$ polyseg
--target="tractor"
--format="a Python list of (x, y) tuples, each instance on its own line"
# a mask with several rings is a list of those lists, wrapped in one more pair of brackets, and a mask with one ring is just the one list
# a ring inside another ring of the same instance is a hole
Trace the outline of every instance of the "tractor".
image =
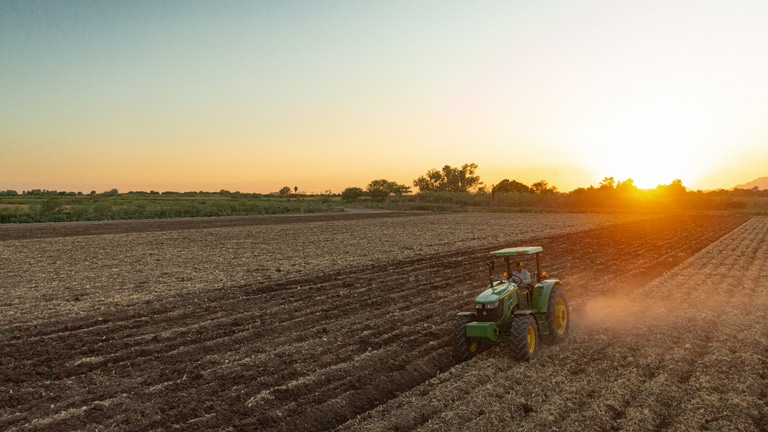
[[(568, 304), (561, 281), (555, 278), (547, 278), (546, 272), (540, 271), (539, 255), (544, 249), (538, 246), (507, 248), (491, 252), (488, 257), (489, 284), (475, 299), (473, 312), (458, 312), (453, 339), (455, 357), (458, 362), (469, 360), (483, 350), (500, 343), (509, 343), (513, 356), (519, 361), (531, 361), (537, 357), (541, 342), (548, 345), (555, 345), (567, 339), (569, 332), (569, 313)], [(519, 276), (513, 274), (513, 265), (535, 267), (535, 272), (530, 275), (530, 283), (526, 284)], [(496, 270), (501, 262), (503, 269)]]

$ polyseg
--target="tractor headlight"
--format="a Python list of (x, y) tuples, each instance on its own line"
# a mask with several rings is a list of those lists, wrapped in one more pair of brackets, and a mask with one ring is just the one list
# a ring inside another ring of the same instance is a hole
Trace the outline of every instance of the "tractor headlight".
[(483, 309), (483, 304), (477, 303), (476, 305), (476, 309)]
[(485, 305), (485, 309), (492, 309), (496, 308), (499, 304), (498, 300), (497, 302), (492, 303), (488, 304)]

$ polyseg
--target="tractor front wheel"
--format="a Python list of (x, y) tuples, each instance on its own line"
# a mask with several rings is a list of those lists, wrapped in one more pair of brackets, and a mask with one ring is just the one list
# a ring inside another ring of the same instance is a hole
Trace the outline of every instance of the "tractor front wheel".
[(548, 334), (542, 336), (542, 341), (549, 345), (554, 345), (562, 342), (568, 337), (570, 324), (569, 319), (569, 312), (567, 300), (561, 287), (555, 285), (550, 293), (545, 319), (549, 332)]
[(463, 362), (469, 360), (479, 353), (481, 348), (480, 343), (476, 340), (472, 340), (466, 336), (466, 328), (467, 324), (473, 321), (470, 316), (464, 315), (458, 315), (453, 336), (454, 356), (457, 362)]
[(511, 344), (511, 349), (514, 356), (517, 360), (526, 361), (530, 361), (534, 359), (538, 356), (539, 346), (539, 337), (535, 318), (530, 315), (516, 315), (510, 324)]

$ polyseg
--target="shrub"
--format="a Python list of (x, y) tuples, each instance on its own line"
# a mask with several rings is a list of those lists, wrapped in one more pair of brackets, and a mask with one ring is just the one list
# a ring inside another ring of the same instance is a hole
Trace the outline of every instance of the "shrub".
[(342, 200), (348, 202), (352, 202), (356, 201), (364, 195), (363, 189), (358, 187), (347, 187), (341, 194)]

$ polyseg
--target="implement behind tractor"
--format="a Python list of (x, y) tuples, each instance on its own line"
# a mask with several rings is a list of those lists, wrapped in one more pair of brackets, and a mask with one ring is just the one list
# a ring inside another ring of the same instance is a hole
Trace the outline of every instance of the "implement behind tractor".
[[(458, 314), (453, 340), (455, 355), (458, 361), (469, 360), (484, 349), (499, 343), (509, 343), (513, 354), (517, 360), (531, 361), (539, 353), (539, 341), (552, 345), (562, 342), (568, 337), (569, 326), (567, 301), (561, 282), (554, 278), (546, 278), (546, 272), (540, 271), (539, 255), (543, 250), (541, 246), (528, 247), (514, 247), (491, 252), (488, 259), (490, 281), (485, 290), (475, 298), (474, 312), (462, 312)], [(526, 281), (525, 271), (515, 272), (513, 268), (523, 269), (527, 266), (535, 267), (535, 271), (530, 277), (530, 282)]]

